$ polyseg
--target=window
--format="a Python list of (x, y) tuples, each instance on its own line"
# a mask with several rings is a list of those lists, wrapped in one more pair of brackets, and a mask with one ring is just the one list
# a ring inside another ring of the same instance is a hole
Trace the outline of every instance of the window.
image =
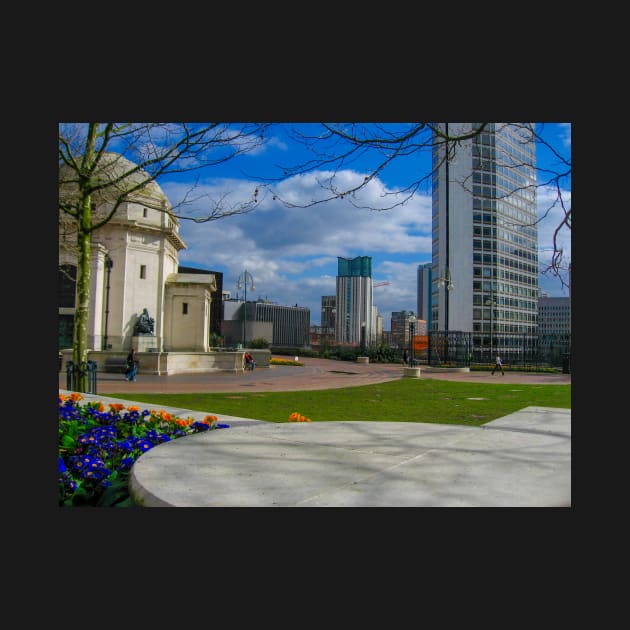
[(142, 279), (146, 279), (146, 265), (141, 265), (140, 268), (140, 278)]
[(184, 303), (186, 302), (182, 303), (182, 314), (186, 315), (187, 313), (188, 315), (188, 303)]
[(146, 218), (147, 216), (147, 208), (143, 208), (143, 217)]

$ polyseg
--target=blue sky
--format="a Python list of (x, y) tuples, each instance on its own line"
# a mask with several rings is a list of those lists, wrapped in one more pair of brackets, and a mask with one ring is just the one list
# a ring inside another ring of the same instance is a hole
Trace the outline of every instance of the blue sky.
[[(248, 299), (263, 298), (284, 305), (298, 305), (310, 308), (312, 324), (320, 324), (321, 295), (334, 295), (338, 257), (372, 256), (373, 280), (391, 283), (374, 289), (374, 302), (384, 319), (384, 329), (390, 330), (391, 311), (416, 310), (416, 272), (418, 264), (431, 261), (431, 190), (428, 184), (403, 206), (391, 210), (375, 211), (355, 208), (347, 200), (336, 200), (305, 208), (287, 208), (268, 191), (263, 191), (260, 206), (251, 213), (201, 224), (183, 219), (180, 224), (180, 234), (188, 247), (180, 252), (180, 264), (223, 272), (223, 287), (235, 296), (238, 276), (246, 269), (254, 278), (255, 290), (248, 289)], [(224, 194), (233, 202), (248, 198), (261, 183), (259, 177), (278, 177), (281, 166), (294, 164), (309, 156), (285, 133), (294, 123), (276, 124), (272, 127), (264, 145), (255, 151), (213, 169), (197, 182), (197, 191), (215, 199)], [(382, 203), (382, 193), (407, 184), (430, 171), (430, 155), (415, 155), (411, 158), (398, 159), (361, 193), (361, 200), (374, 207)], [(279, 196), (303, 204), (322, 195), (318, 180), (326, 175), (321, 171), (289, 178), (273, 186)], [(548, 213), (539, 225), (539, 256), (542, 267), (551, 249), (551, 235), (559, 222), (559, 208), (548, 209), (556, 192), (543, 187), (538, 190), (539, 215)], [(557, 152), (570, 159), (571, 126), (567, 123), (546, 123), (538, 127)], [(159, 183), (173, 205), (179, 202), (199, 173), (160, 178)], [(358, 161), (337, 173), (340, 182), (360, 182), (367, 171), (365, 162)], [(568, 296), (558, 279), (541, 276), (539, 285), (552, 296)], [(538, 151), (538, 167), (554, 169), (558, 160), (548, 151)], [(571, 258), (570, 232), (565, 229), (559, 237), (567, 261)], [(563, 190), (563, 198), (570, 208), (571, 190)], [(201, 207), (195, 214), (203, 214)]]

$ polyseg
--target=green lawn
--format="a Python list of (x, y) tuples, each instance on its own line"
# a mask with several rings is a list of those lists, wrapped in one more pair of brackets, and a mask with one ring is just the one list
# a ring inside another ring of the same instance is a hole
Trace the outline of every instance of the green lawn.
[(295, 411), (308, 417), (313, 421), (395, 421), (444, 423), (477, 426), (529, 406), (571, 408), (571, 385), (542, 385), (484, 384), (423, 379), (402, 379), (386, 383), (337, 389), (291, 392), (163, 394), (115, 393), (112, 397), (148, 403), (151, 408), (167, 406), (276, 422), (287, 422), (290, 414)]

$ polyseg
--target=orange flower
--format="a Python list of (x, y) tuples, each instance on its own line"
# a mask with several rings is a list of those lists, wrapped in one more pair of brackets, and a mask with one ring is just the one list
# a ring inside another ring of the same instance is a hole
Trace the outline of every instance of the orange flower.
[(126, 408), (130, 411), (138, 411), (140, 410), (138, 406), (133, 405)]
[(109, 406), (112, 411), (119, 412), (125, 408), (124, 404), (118, 403), (109, 403)]
[(70, 395), (70, 399), (75, 402), (82, 400), (85, 397), (80, 393), (73, 393)]

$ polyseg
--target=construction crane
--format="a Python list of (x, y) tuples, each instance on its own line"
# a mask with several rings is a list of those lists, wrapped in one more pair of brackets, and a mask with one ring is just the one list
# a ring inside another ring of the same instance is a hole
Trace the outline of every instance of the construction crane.
[(381, 281), (373, 283), (373, 288), (391, 284), (390, 283), (390, 281)]

